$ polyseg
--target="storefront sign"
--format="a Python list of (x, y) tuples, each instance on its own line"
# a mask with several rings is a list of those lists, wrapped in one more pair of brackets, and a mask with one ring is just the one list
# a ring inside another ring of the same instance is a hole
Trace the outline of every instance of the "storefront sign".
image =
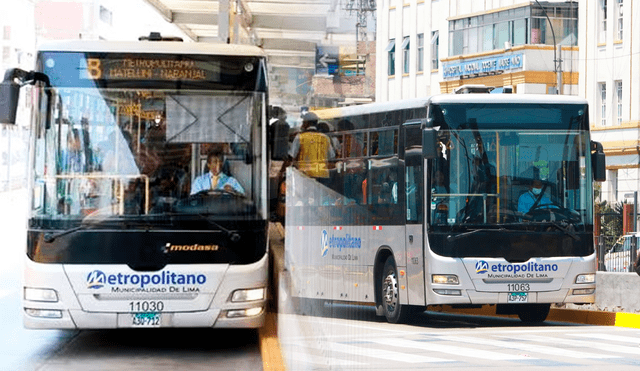
[(443, 66), (443, 78), (454, 78), (464, 76), (475, 76), (485, 74), (500, 72), (523, 67), (523, 54), (514, 54), (512, 55), (505, 55), (494, 57), (470, 60), (460, 63), (445, 63)]

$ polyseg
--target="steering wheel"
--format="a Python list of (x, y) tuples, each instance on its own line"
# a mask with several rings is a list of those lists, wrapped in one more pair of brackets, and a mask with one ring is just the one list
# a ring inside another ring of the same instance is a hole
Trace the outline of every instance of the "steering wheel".
[(529, 210), (525, 215), (528, 216), (528, 219), (537, 221), (548, 220), (554, 220), (573, 219), (573, 211), (562, 206), (556, 203), (549, 204), (541, 204), (537, 205)]
[(239, 197), (243, 196), (243, 195), (237, 192), (224, 189), (210, 189), (206, 190), (203, 190), (197, 193), (190, 196), (191, 197), (217, 197), (226, 196)]

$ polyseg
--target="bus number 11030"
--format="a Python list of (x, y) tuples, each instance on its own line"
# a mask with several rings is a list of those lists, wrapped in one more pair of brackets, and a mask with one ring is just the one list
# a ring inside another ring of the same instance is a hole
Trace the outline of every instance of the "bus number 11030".
[(129, 308), (131, 312), (140, 312), (144, 313), (149, 312), (154, 312), (156, 313), (164, 311), (164, 303), (161, 301), (136, 301), (129, 303)]

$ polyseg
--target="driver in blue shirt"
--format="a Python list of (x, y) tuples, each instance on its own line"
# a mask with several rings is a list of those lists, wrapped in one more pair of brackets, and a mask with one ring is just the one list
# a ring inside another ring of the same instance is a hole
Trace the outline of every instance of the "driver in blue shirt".
[(205, 190), (222, 190), (243, 195), (244, 195), (244, 189), (235, 178), (222, 172), (223, 161), (223, 155), (222, 151), (216, 150), (217, 151), (210, 152), (207, 157), (207, 163), (209, 171), (199, 176), (193, 181), (190, 194), (192, 195)]
[(523, 213), (528, 213), (534, 205), (539, 197), (540, 199), (538, 202), (536, 207), (540, 207), (547, 208), (553, 204), (549, 198), (545, 195), (540, 195), (542, 191), (542, 182), (538, 179), (534, 179), (532, 183), (531, 187), (527, 192), (522, 194), (519, 198), (518, 203), (518, 212)]

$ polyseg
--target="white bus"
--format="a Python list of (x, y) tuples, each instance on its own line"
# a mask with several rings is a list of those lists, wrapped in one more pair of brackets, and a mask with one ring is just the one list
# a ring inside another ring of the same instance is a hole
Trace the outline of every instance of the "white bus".
[[(28, 72), (17, 69), (8, 70), (1, 88), (0, 122), (14, 123), (20, 85), (32, 84), (31, 160), (29, 183), (31, 201), (28, 224), (24, 281), (24, 325), (28, 328), (53, 328), (64, 329), (154, 327), (259, 327), (264, 323), (268, 281), (268, 226), (267, 73), (265, 53), (258, 47), (221, 44), (183, 43), (155, 35), (137, 42), (74, 41), (45, 44), (38, 49), (36, 70)], [(223, 158), (222, 173), (217, 179), (234, 178), (241, 187), (196, 189), (197, 178), (207, 172), (207, 155), (213, 151)]]
[(288, 171), (285, 255), (294, 297), (370, 304), (390, 322), (399, 322), (431, 305), (475, 306), (493, 304), (498, 314), (516, 314), (525, 322), (544, 322), (552, 303), (593, 303), (595, 296), (596, 253), (593, 236), (593, 181), (604, 179), (604, 155), (601, 145), (590, 140), (587, 102), (580, 98), (554, 95), (452, 94), (428, 98), (315, 111), (321, 122), (327, 122), (337, 158), (329, 162), (330, 178), (319, 182), (290, 167)]

